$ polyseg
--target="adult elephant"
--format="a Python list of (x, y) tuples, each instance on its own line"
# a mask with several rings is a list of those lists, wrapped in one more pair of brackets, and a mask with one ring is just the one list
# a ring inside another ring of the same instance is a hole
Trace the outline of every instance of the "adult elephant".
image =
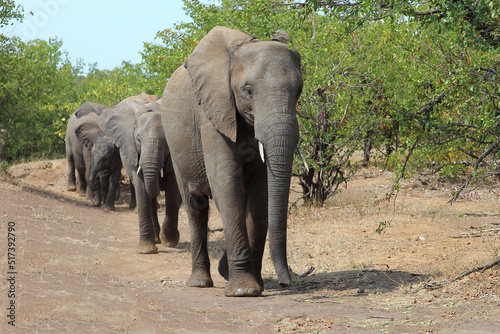
[[(111, 110), (110, 108), (91, 101), (87, 101), (71, 115), (67, 125), (66, 136), (66, 155), (68, 168), (67, 181), (67, 191), (76, 191), (78, 182), (80, 196), (82, 197), (86, 196), (89, 201), (91, 198), (91, 189), (86, 185), (89, 178), (90, 164), (90, 150), (83, 145), (78, 138), (75, 132), (77, 127), (86, 121), (86, 116), (95, 115), (91, 117), (98, 117), (104, 112), (105, 114)], [(78, 181), (77, 183), (75, 168), (78, 174)]]
[[(110, 114), (105, 123), (105, 131), (110, 142), (114, 144), (119, 150), (123, 164), (135, 189), (140, 231), (138, 253), (145, 254), (158, 253), (156, 243), (163, 242), (166, 246), (175, 247), (179, 241), (178, 222), (178, 212), (180, 205), (180, 196), (172, 166), (169, 162), (169, 150), (167, 145), (159, 111), (160, 101), (155, 102), (145, 105), (136, 101), (126, 101), (119, 104)], [(160, 229), (157, 213), (157, 197), (160, 192), (160, 183), (165, 187), (166, 214)]]
[(226, 247), (226, 253), (219, 266), (219, 272), (229, 280), (225, 288), (225, 296), (260, 296), (264, 286), (261, 273), (262, 258), (268, 230), (271, 255), (280, 284), (285, 286), (291, 284), (286, 255), (286, 234), (288, 198), (294, 150), (298, 140), (298, 123), (296, 117), (296, 105), (303, 85), (299, 53), (288, 46), (289, 36), (283, 32), (272, 41), (261, 41), (243, 32), (225, 27), (215, 27), (202, 39), (184, 64), (174, 72), (164, 90), (162, 102), (162, 116), (164, 128), (181, 194), (186, 207), (191, 229), (192, 272), (187, 282), (189, 286), (202, 287), (213, 286), (207, 248), (208, 199), (212, 195), (222, 216)]

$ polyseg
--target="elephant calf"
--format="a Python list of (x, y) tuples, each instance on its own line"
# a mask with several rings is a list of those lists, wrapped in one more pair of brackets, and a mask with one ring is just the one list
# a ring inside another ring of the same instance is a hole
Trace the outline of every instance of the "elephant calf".
[(75, 130), (76, 135), (80, 141), (90, 152), (91, 157), (90, 162), (90, 167), (88, 179), (88, 186), (96, 195), (94, 199), (94, 205), (99, 206), (102, 198), (105, 211), (115, 211), (115, 201), (119, 195), (119, 181), (121, 174), (122, 163), (120, 157), (119, 150), (109, 140), (104, 131), (104, 121), (100, 118), (94, 122), (90, 121), (89, 115), (81, 118), (83, 121)]
[[(91, 200), (91, 189), (87, 185), (89, 177), (90, 165), (90, 151), (78, 138), (75, 131), (77, 127), (87, 122), (92, 122), (99, 126), (103, 127), (104, 120), (101, 116), (104, 111), (105, 114), (111, 109), (101, 105), (87, 100), (84, 104), (71, 115), (67, 125), (66, 138), (66, 155), (68, 168), (67, 187), (67, 191), (76, 191), (79, 185), (79, 193), (81, 197), (87, 196), (87, 200)], [(75, 173), (75, 168), (78, 175), (78, 183)]]

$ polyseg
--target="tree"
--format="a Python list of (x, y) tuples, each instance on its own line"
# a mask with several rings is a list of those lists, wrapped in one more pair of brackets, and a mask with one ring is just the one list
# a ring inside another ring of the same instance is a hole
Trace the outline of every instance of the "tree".
[[(23, 7), (20, 5), (16, 5), (14, 0), (2, 0), (2, 4), (0, 8), (0, 29), (3, 29), (5, 26), (14, 24), (17, 21), (22, 21), (23, 17)], [(2, 36), (3, 38), (3, 33)]]
[[(499, 85), (497, 75), (500, 63), (499, 54), (500, 21), (498, 12), (499, 1), (480, 1), (470, 0), (413, 2), (407, 1), (324, 1), (308, 0), (306, 5), (297, 2), (291, 5), (308, 15), (317, 12), (342, 22), (342, 32), (347, 36), (353, 33), (365, 34), (379, 22), (390, 29), (393, 35), (392, 42), (385, 47), (394, 51), (390, 68), (385, 67), (381, 76), (391, 76), (384, 82), (385, 108), (393, 124), (397, 124), (398, 139), (401, 143), (401, 150), (391, 156), (392, 166), (400, 170), (394, 186), (412, 169), (421, 172), (428, 166), (431, 171), (451, 180), (456, 180), (466, 173), (470, 173), (453, 196), (452, 202), (470, 182), (482, 180), (486, 177), (498, 174), (498, 162), (493, 158), (487, 165), (485, 159), (490, 155), (500, 158), (499, 141)], [(409, 32), (402, 39), (405, 29)]]
[(81, 91), (79, 95), (79, 100), (83, 102), (88, 100), (108, 106), (113, 106), (117, 104), (122, 100), (127, 97), (140, 94), (141, 92), (145, 92), (149, 94), (156, 94), (160, 97), (164, 87), (159, 90), (155, 85), (155, 77), (146, 73), (143, 64), (133, 64), (124, 61), (121, 65), (112, 70), (100, 70), (93, 66), (90, 69), (87, 75), (81, 82)]
[(75, 109), (76, 93), (71, 88), (76, 86), (81, 68), (72, 66), (66, 56), (61, 50), (62, 42), (52, 39), (48, 41), (38, 40), (24, 42), (17, 38), (12, 38), (2, 45), (0, 55), (2, 66), (0, 70), (0, 127), (7, 130), (10, 138), (5, 154), (11, 159), (36, 155), (56, 156), (64, 152), (64, 140), (59, 136), (60, 126), (57, 121), (63, 117), (67, 117), (71, 111)]

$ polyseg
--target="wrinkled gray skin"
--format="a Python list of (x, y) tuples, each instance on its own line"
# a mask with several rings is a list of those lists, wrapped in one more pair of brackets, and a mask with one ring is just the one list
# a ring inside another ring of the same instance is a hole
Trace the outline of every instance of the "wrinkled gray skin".
[[(174, 168), (191, 227), (192, 273), (187, 282), (190, 287), (213, 287), (207, 245), (208, 198), (212, 195), (222, 217), (225, 236), (226, 252), (219, 265), (219, 271), (228, 281), (224, 291), (227, 296), (260, 296), (264, 287), (261, 272), (262, 258), (268, 230), (271, 255), (280, 284), (284, 286), (291, 284), (286, 255), (286, 236), (287, 210), (293, 155), (298, 139), (298, 123), (296, 117), (296, 104), (301, 92), (303, 82), (298, 52), (287, 47), (288, 35), (272, 41), (260, 41), (242, 32), (224, 27), (215, 27), (199, 43), (184, 65), (176, 70), (167, 83), (162, 100), (162, 118)], [(259, 156), (258, 141), (262, 143), (265, 150), (265, 164)]]
[[(79, 193), (81, 197), (86, 196), (87, 200), (91, 200), (91, 189), (87, 185), (89, 177), (90, 165), (90, 150), (82, 144), (76, 135), (75, 131), (77, 127), (89, 120), (88, 116), (93, 118), (91, 119), (96, 122), (100, 121), (103, 125), (103, 119), (99, 116), (104, 112), (105, 114), (111, 110), (111, 109), (99, 104), (87, 100), (82, 106), (71, 115), (67, 125), (66, 138), (66, 155), (68, 167), (67, 188), (68, 191), (77, 191), (77, 183), (79, 187)], [(78, 183), (76, 179), (75, 168), (78, 174)]]
[[(100, 194), (99, 199), (102, 198), (103, 205), (105, 211), (115, 211), (114, 201), (118, 198), (119, 182), (122, 164), (118, 148), (111, 143), (105, 134), (104, 129), (104, 122), (101, 115), (96, 122), (84, 121), (75, 130), (76, 135), (80, 142), (90, 151), (91, 159), (89, 174), (88, 185), (94, 194)], [(79, 118), (83, 120), (89, 118), (90, 115)], [(100, 206), (100, 202), (93, 201), (95, 205)]]
[[(135, 189), (140, 232), (140, 238), (138, 248), (138, 254), (150, 254), (159, 252), (155, 244), (162, 242), (169, 247), (175, 247), (179, 241), (178, 222), (178, 212), (180, 205), (180, 197), (173, 169), (168, 161), (169, 153), (161, 121), (161, 116), (159, 112), (160, 101), (155, 102), (145, 105), (135, 101), (126, 101), (119, 104), (110, 114), (105, 124), (105, 130), (109, 139), (119, 150), (123, 164)], [(165, 186), (166, 215), (161, 227), (159, 225), (157, 213), (157, 197), (161, 190), (160, 183)]]

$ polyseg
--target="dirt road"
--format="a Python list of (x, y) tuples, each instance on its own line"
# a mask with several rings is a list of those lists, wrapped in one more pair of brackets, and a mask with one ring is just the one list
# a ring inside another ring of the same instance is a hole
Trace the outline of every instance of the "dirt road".
[[(312, 266), (316, 269), (307, 277), (298, 277), (291, 288), (278, 288), (269, 255), (265, 254), (263, 271), (266, 283), (265, 296), (258, 298), (226, 298), (223, 292), (225, 282), (217, 273), (216, 269), (223, 245), (223, 234), (218, 214), (212, 209), (209, 241), (215, 287), (206, 289), (187, 288), (184, 283), (190, 273), (189, 233), (185, 215), (181, 212), (180, 226), (181, 240), (175, 249), (161, 247), (158, 255), (139, 255), (135, 253), (138, 236), (137, 215), (121, 203), (113, 214), (89, 206), (74, 194), (65, 191), (65, 160), (53, 160), (15, 166), (11, 171), (17, 184), (0, 182), (1, 252), (0, 271), (3, 279), (0, 287), (1, 333), (245, 333), (293, 332), (298, 333), (500, 333), (500, 269), (496, 268), (474, 274), (438, 290), (429, 291), (422, 289), (424, 281), (446, 279), (472, 267), (492, 261), (500, 254), (500, 228), (498, 186), (472, 193), (453, 206), (446, 205), (447, 193), (439, 184), (426, 188), (410, 182), (394, 204), (382, 200), (390, 184), (388, 173), (375, 170), (365, 171), (325, 208), (311, 210), (300, 207), (290, 216), (288, 250), (290, 266), (299, 275)], [(8, 251), (8, 227), (15, 236), (14, 250)], [(15, 303), (14, 328), (9, 322), (11, 300)], [(14, 268), (8, 266), (9, 252), (15, 254)], [(374, 231), (379, 227), (384, 228), (380, 235)], [(125, 189), (121, 198), (128, 198)]]

